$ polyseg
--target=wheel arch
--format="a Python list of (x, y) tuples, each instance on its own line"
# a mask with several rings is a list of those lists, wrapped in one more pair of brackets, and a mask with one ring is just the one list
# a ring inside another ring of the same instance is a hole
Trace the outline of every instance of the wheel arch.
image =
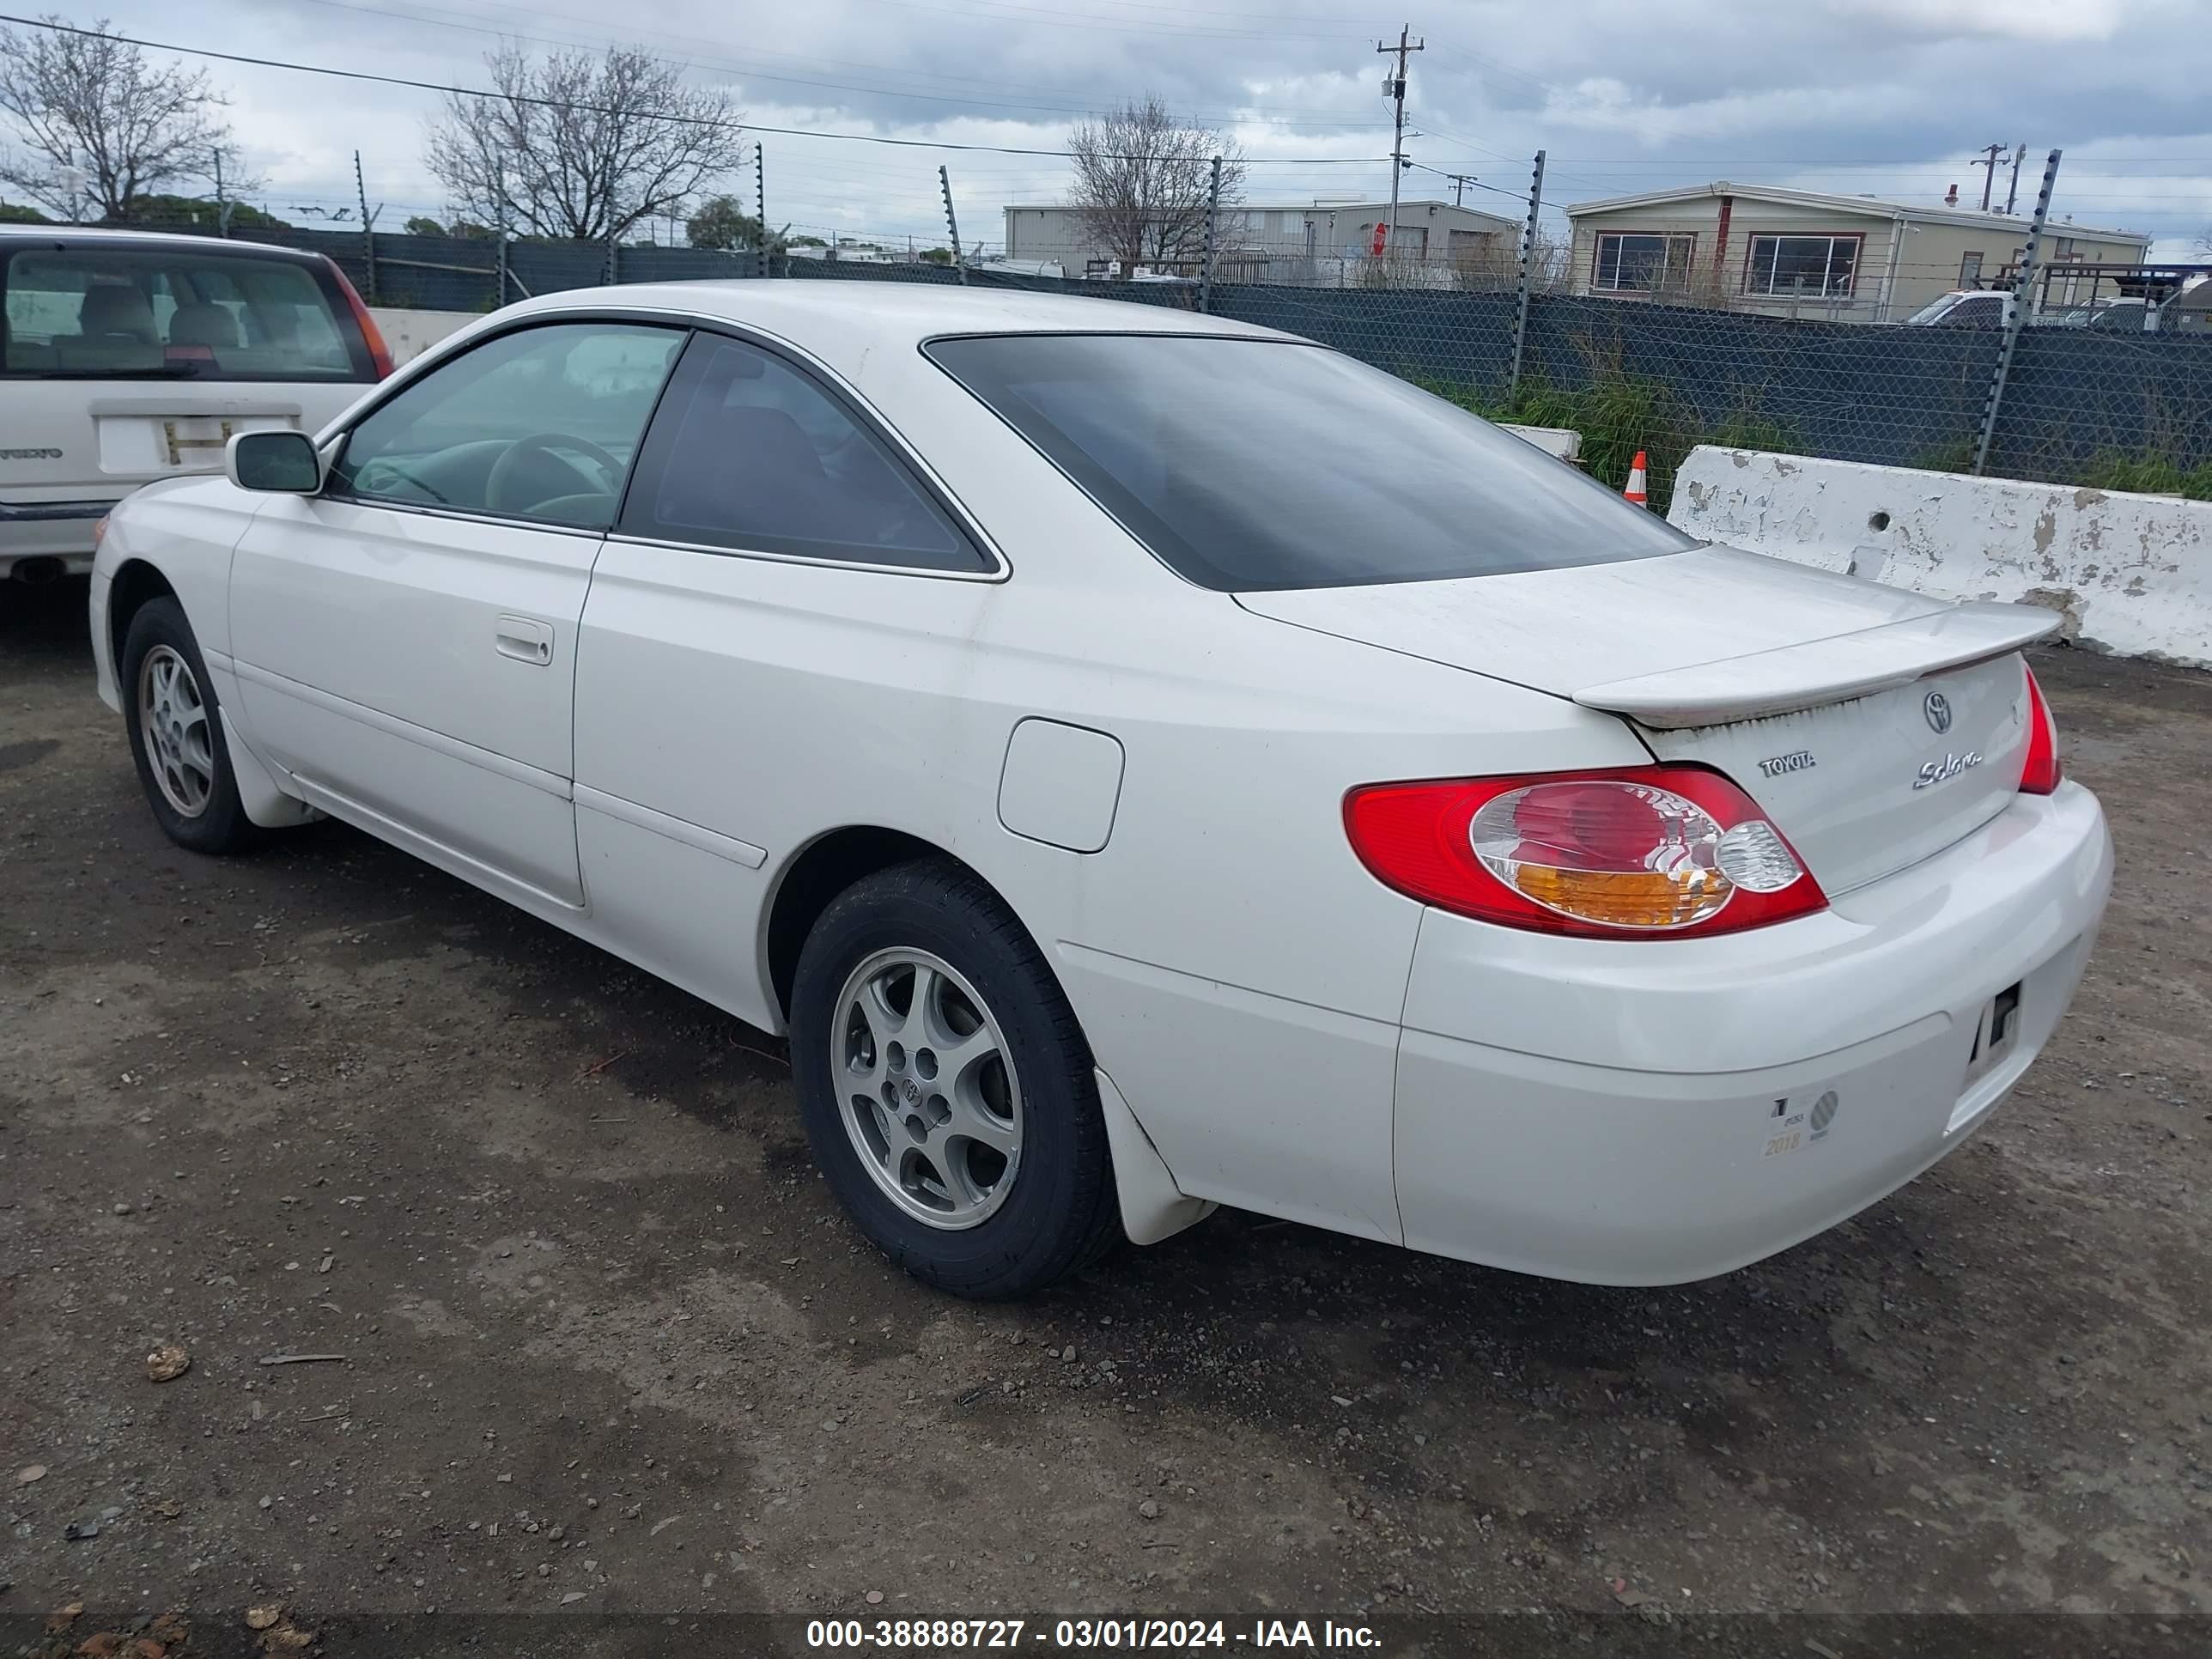
[(804, 846), (779, 874), (769, 902), (763, 945), (771, 1004), (787, 1025), (798, 963), (806, 939), (817, 920), (837, 896), (859, 881), (880, 870), (920, 859), (939, 858), (962, 866), (1005, 901), (1005, 895), (980, 872), (943, 847), (909, 832), (873, 824), (848, 824), (823, 833)]
[(132, 556), (118, 568), (112, 578), (106, 605), (107, 642), (119, 684), (122, 671), (123, 647), (134, 617), (148, 602), (165, 596), (183, 604), (173, 585), (159, 568), (149, 560)]

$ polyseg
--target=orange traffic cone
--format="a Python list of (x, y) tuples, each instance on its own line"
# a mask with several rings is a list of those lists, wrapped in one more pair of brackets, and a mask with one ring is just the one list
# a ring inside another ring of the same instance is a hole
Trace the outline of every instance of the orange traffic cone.
[(1645, 451), (1638, 450), (1635, 455), (1624, 492), (1624, 499), (1638, 507), (1648, 507), (1646, 483), (1647, 458)]

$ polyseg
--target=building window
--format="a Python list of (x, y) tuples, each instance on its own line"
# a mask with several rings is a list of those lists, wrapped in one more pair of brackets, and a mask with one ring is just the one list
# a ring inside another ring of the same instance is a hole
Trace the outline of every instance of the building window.
[(1751, 237), (1743, 291), (1753, 295), (1846, 296), (1851, 294), (1857, 256), (1863, 239), (1857, 235), (1766, 235)]
[(1601, 290), (1645, 292), (1680, 289), (1687, 286), (1696, 242), (1695, 234), (1668, 234), (1599, 233), (1596, 237), (1592, 288)]
[(1984, 255), (1978, 251), (1969, 251), (1962, 255), (1957, 287), (1962, 289), (1977, 288), (1980, 281)]

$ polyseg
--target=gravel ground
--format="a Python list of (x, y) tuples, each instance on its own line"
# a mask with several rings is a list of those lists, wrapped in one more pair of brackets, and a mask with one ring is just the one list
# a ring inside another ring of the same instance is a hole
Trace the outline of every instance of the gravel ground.
[[(140, 798), (118, 723), (95, 701), (76, 585), (0, 605), (0, 1636), (35, 1652), (99, 1651), (139, 1621), (141, 1652), (335, 1651), (757, 1652), (804, 1645), (763, 1614), (881, 1618), (1103, 1613), (1223, 1616), (1230, 1640), (1266, 1618), (1370, 1623), (1395, 1652), (1610, 1651), (1661, 1637), (1706, 1652), (2056, 1651), (2203, 1652), (2212, 1638), (2212, 1464), (2206, 1451), (2212, 1235), (2203, 1196), (2212, 1125), (2212, 936), (2204, 827), (2212, 818), (2212, 679), (2065, 652), (2039, 659), (2073, 772), (2101, 791), (2116, 822), (2121, 873), (2098, 957), (2057, 1042), (1984, 1133), (1933, 1173), (1830, 1235), (1721, 1280), (1655, 1292), (1553, 1285), (1231, 1213), (1021, 1307), (968, 1307), (903, 1279), (846, 1226), (808, 1163), (780, 1043), (343, 826), (319, 826), (245, 861), (201, 860), (162, 841)], [(190, 1359), (184, 1375), (150, 1382), (148, 1357), (172, 1344)]]

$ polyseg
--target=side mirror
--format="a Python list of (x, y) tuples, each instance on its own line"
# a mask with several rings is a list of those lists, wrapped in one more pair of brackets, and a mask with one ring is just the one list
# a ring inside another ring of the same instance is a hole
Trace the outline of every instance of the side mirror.
[(307, 434), (292, 429), (241, 433), (229, 439), (225, 453), (225, 472), (230, 482), (242, 489), (260, 492), (312, 495), (319, 491), (322, 480), (321, 461), (313, 442)]

